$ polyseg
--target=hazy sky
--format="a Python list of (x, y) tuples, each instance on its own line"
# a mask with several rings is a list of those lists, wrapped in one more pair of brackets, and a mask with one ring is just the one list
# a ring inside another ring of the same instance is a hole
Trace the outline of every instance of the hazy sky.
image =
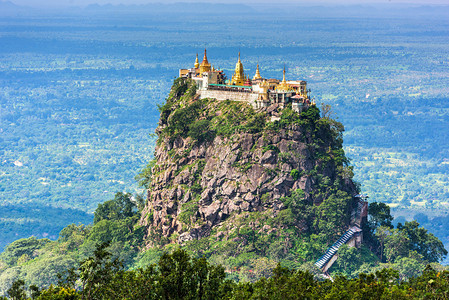
[[(114, 4), (142, 4), (158, 2), (161, 3), (172, 2), (201, 2), (224, 3), (273, 3), (273, 0), (247, 0), (245, 1), (231, 0), (161, 0), (157, 1), (145, 0), (8, 0), (18, 5), (39, 7), (48, 6), (84, 6), (96, 3), (101, 4), (105, 4), (109, 3)], [(317, 4), (363, 4), (376, 3), (383, 4), (394, 3), (398, 4), (400, 3), (423, 4), (449, 4), (449, 0), (314, 0), (310, 1), (304, 0), (300, 1), (296, 0), (281, 0), (276, 3), (285, 3), (306, 4), (310, 5)], [(0, 0), (1, 2), (6, 0)]]

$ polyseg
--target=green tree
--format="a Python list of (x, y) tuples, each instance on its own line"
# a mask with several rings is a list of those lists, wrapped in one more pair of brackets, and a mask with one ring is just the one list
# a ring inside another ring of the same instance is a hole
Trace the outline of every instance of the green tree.
[(391, 222), (392, 222), (394, 218), (392, 217), (390, 212), (390, 208), (387, 204), (383, 203), (375, 202), (373, 202), (369, 204), (368, 209), (368, 223), (373, 230), (381, 226), (384, 226), (392, 228), (393, 227)]
[(352, 202), (352, 197), (347, 194), (346, 192), (338, 190), (336, 193), (331, 195), (320, 204), (319, 206), (315, 207), (314, 225), (316, 232), (320, 233), (326, 236), (327, 243), (332, 243), (344, 232), (348, 219), (350, 206)]
[(409, 238), (402, 232), (396, 229), (391, 230), (391, 234), (386, 237), (384, 250), (386, 259), (389, 263), (393, 263), (397, 258), (407, 257), (409, 250)]
[(4, 261), (9, 265), (12, 266), (16, 264), (18, 259), (23, 255), (27, 255), (29, 258), (33, 258), (35, 255), (35, 251), (41, 248), (45, 245), (51, 241), (48, 239), (37, 239), (33, 236), (29, 238), (21, 239), (17, 240), (7, 246), (3, 253), (1, 254), (0, 258)]
[(23, 269), (19, 266), (15, 266), (17, 267), (12, 267), (4, 269), (5, 270), (0, 271), (0, 295), (4, 295), (7, 291), (18, 278), (20, 278), (21, 274), (21, 269)]
[(369, 245), (370, 249), (376, 253), (380, 257), (381, 261), (384, 257), (383, 248), (384, 244), (384, 240), (379, 240), (379, 238), (383, 238), (383, 234), (376, 234), (379, 227), (384, 227), (381, 232), (384, 233), (389, 228), (393, 228), (392, 223), (393, 218), (390, 213), (390, 207), (383, 203), (374, 202), (369, 204), (368, 209), (368, 217), (367, 222), (363, 223), (362, 226), (364, 238), (365, 243)]
[(423, 271), (421, 276), (413, 277), (410, 278), (408, 283), (405, 287), (412, 291), (417, 299), (449, 299), (449, 271), (445, 270), (441, 271), (437, 271), (428, 264)]
[(416, 277), (420, 275), (424, 269), (425, 265), (423, 260), (421, 256), (414, 251), (406, 257), (401, 257), (395, 260), (395, 263), (391, 266), (395, 269), (398, 270), (400, 279), (404, 281), (410, 278)]
[(93, 299), (102, 299), (102, 295), (110, 283), (115, 273), (123, 269), (123, 265), (117, 260), (110, 261), (111, 253), (105, 249), (110, 245), (106, 242), (98, 245), (93, 254), (93, 256), (87, 258), (81, 262), (79, 269), (79, 276), (82, 286), (82, 299), (92, 300)]
[(221, 266), (213, 266), (208, 263), (205, 258), (193, 259), (189, 256), (185, 250), (177, 249), (170, 254), (164, 253), (160, 259), (158, 264), (160, 275), (158, 281), (160, 285), (161, 295), (164, 299), (219, 299), (221, 291), (220, 287), (225, 278), (224, 268)]
[[(75, 289), (56, 286), (51, 285), (49, 288), (44, 290), (40, 292), (40, 295), (35, 299), (40, 300), (77, 300), (81, 298), (80, 296)], [(101, 298), (104, 299), (106, 298)]]
[(337, 254), (338, 258), (335, 264), (338, 268), (338, 271), (340, 271), (346, 276), (351, 276), (356, 270), (361, 263), (362, 256), (361, 255), (360, 250), (354, 247), (350, 247), (344, 243), (338, 250)]
[(263, 277), (252, 285), (246, 283), (237, 285), (232, 299), (308, 299), (317, 298), (315, 287), (317, 287), (317, 283), (314, 279), (313, 275), (307, 271), (296, 271), (283, 267), (279, 264), (273, 271), (273, 276), (267, 279)]
[(385, 244), (390, 234), (391, 236), (392, 232), (392, 229), (388, 227), (384, 226), (378, 227), (375, 233), (375, 236), (378, 242), (378, 248), (379, 246), (377, 253), (379, 253), (379, 255), (381, 262), (383, 262), (385, 257), (384, 256), (384, 252)]
[(156, 269), (152, 264), (144, 269), (130, 270), (126, 271), (122, 270), (116, 273), (108, 285), (108, 289), (105, 290), (103, 295), (105, 299), (123, 299), (144, 300), (161, 299), (160, 294), (160, 290), (158, 287), (158, 273)]
[(57, 255), (50, 252), (37, 259), (31, 263), (27, 264), (22, 267), (22, 275), (25, 280), (28, 284), (32, 284), (38, 286), (47, 286), (55, 283), (58, 279), (58, 274), (73, 266), (78, 262), (69, 255)]
[(89, 234), (92, 226), (78, 225), (74, 224), (70, 224), (61, 230), (59, 234), (58, 242), (63, 245), (66, 246), (66, 250), (73, 250), (78, 249), (79, 246), (82, 245), (85, 239)]
[(30, 285), (29, 288), (31, 296), (31, 299), (34, 300), (38, 298), (40, 296), (41, 292), (38, 286), (34, 285)]
[(189, 128), (188, 135), (193, 139), (199, 142), (207, 141), (213, 139), (214, 135), (214, 134), (210, 129), (210, 121), (206, 119), (202, 119), (195, 122), (190, 125)]
[(102, 220), (119, 220), (131, 217), (136, 214), (137, 210), (136, 205), (132, 200), (132, 195), (128, 193), (124, 193), (118, 192), (113, 199), (100, 204), (98, 206), (94, 213), (94, 224)]
[(25, 281), (20, 279), (15, 281), (14, 281), (12, 285), (7, 291), (7, 295), (13, 300), (26, 300)]
[(416, 252), (423, 256), (424, 259), (430, 262), (437, 262), (444, 258), (448, 253), (444, 246), (442, 242), (431, 233), (428, 232), (425, 228), (419, 227), (419, 223), (415, 221), (405, 222), (403, 226), (400, 222), (397, 227), (408, 239), (409, 241), (408, 249)]

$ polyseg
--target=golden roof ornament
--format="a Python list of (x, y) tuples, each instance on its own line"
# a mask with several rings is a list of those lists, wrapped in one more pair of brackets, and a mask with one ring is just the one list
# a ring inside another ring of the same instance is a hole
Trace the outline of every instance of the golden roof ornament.
[(253, 80), (262, 79), (261, 75), (260, 74), (259, 68), (259, 64), (257, 64), (256, 72), (254, 78), (253, 76)]
[(204, 55), (202, 63), (200, 65), (200, 72), (201, 74), (205, 72), (209, 72), (211, 70), (211, 66), (207, 59), (207, 52), (205, 48), (204, 53)]
[(242, 63), (240, 57), (240, 53), (239, 51), (238, 57), (238, 61), (236, 64), (234, 75), (232, 77), (232, 84), (237, 85), (244, 85), (245, 81), (245, 77)]
[(207, 51), (205, 47), (204, 54), (202, 64), (208, 64), (207, 53)]
[(242, 62), (241, 64), (240, 53), (239, 51), (238, 56), (238, 63), (237, 61), (235, 72), (239, 74), (240, 77), (243, 77), (244, 76), (243, 67)]
[(196, 68), (200, 67), (199, 66), (198, 53), (196, 54), (196, 58), (194, 66)]
[(284, 83), (286, 83), (286, 78), (285, 73), (286, 73), (285, 69), (285, 65), (284, 63), (283, 74), (283, 78), (282, 83), (286, 84)]
[(286, 73), (285, 69), (285, 65), (284, 63), (283, 75), (283, 79), (281, 83), (276, 87), (276, 90), (283, 91), (287, 91), (291, 89), (290, 85), (286, 82), (286, 77), (285, 73)]

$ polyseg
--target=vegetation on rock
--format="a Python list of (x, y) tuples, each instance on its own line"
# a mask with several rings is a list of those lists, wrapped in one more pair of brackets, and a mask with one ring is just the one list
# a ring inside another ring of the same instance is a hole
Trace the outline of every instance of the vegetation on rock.
[[(161, 107), (161, 119), (157, 131), (159, 135), (155, 158), (143, 173), (152, 174), (143, 185), (149, 187), (147, 204), (140, 223), (148, 228), (147, 245), (170, 249), (170, 244), (181, 244), (193, 255), (203, 255), (212, 262), (224, 264), (231, 277), (242, 280), (254, 280), (271, 272), (278, 262), (295, 269), (312, 264), (347, 228), (354, 203), (353, 195), (359, 192), (359, 186), (352, 181), (353, 171), (343, 151), (342, 124), (330, 118), (330, 107), (324, 107), (322, 118), (318, 108), (314, 106), (299, 114), (286, 107), (282, 109), (275, 106), (265, 109), (255, 110), (246, 103), (194, 98), (195, 85), (191, 80), (179, 78), (175, 82), (165, 105)], [(380, 247), (384, 238), (379, 235), (384, 226), (391, 226), (390, 209), (385, 204), (370, 203), (368, 222), (364, 225), (365, 245), (360, 249), (341, 249), (339, 255), (346, 258), (332, 268), (331, 272), (339, 272), (348, 276), (357, 276), (359, 272), (378, 267), (399, 267), (395, 260), (408, 259), (416, 270), (422, 270), (427, 262), (438, 262), (447, 253), (440, 241), (420, 227), (420, 236), (429, 243), (426, 249), (432, 248), (433, 258), (413, 249), (413, 243), (403, 243), (405, 250), (396, 254), (393, 248), (398, 244), (391, 240), (396, 236), (388, 234), (388, 251)], [(257, 187), (251, 187), (252, 182), (258, 182)]]
[[(351, 181), (352, 173), (342, 147), (343, 125), (326, 117), (321, 118), (319, 109), (313, 105), (299, 115), (289, 107), (281, 108), (275, 105), (265, 109), (256, 110), (245, 102), (229, 101), (216, 101), (212, 99), (199, 99), (195, 97), (196, 85), (190, 79), (178, 78), (175, 82), (165, 104), (160, 107), (161, 117), (157, 131), (158, 136), (155, 158), (140, 174), (141, 185), (148, 187), (149, 202), (143, 213), (141, 223), (149, 228), (147, 239), (150, 245), (189, 241), (214, 234), (216, 226), (225, 221), (232, 224), (235, 215), (244, 212), (275, 216), (275, 220), (268, 220), (271, 225), (282, 231), (291, 225), (289, 220), (297, 217), (298, 210), (287, 208), (281, 199), (290, 196), (293, 190), (304, 191), (303, 201), (311, 207), (318, 204), (319, 209), (313, 209), (315, 215), (303, 223), (291, 239), (303, 239), (303, 232), (326, 235), (320, 239), (327, 244), (344, 231), (353, 203), (352, 195), (356, 194), (358, 187)], [(227, 229), (221, 236), (227, 240), (232, 233)], [(264, 224), (259, 222), (252, 230), (260, 231)], [(335, 205), (339, 208), (333, 217), (330, 208)], [(336, 227), (332, 222), (341, 217), (340, 222)], [(174, 233), (178, 236), (178, 240), (171, 238)]]

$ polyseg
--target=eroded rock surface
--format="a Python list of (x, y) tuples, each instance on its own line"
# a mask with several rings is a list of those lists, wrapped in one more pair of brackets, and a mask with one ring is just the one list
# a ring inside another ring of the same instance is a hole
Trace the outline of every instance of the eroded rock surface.
[[(258, 211), (272, 208), (276, 211), (283, 208), (279, 198), (290, 195), (290, 190), (303, 189), (308, 200), (318, 204), (323, 199), (316, 199), (313, 195), (314, 183), (313, 172), (316, 168), (322, 170), (322, 176), (335, 179), (337, 171), (332, 161), (327, 165), (313, 158), (306, 141), (307, 133), (296, 127), (266, 134), (261, 133), (253, 134), (246, 133), (225, 137), (217, 136), (212, 142), (192, 145), (190, 138), (178, 138), (174, 141), (161, 144), (156, 148), (155, 157), (157, 163), (151, 188), (148, 192), (148, 204), (143, 215), (152, 214), (152, 220), (142, 219), (143, 224), (152, 229), (156, 229), (164, 236), (169, 236), (174, 233), (180, 233), (179, 242), (200, 238), (208, 233), (213, 226), (218, 224), (234, 213), (245, 211)], [(190, 213), (188, 222), (179, 218), (189, 203), (195, 207)], [(292, 170), (297, 170), (300, 175), (295, 179), (292, 175)]]

